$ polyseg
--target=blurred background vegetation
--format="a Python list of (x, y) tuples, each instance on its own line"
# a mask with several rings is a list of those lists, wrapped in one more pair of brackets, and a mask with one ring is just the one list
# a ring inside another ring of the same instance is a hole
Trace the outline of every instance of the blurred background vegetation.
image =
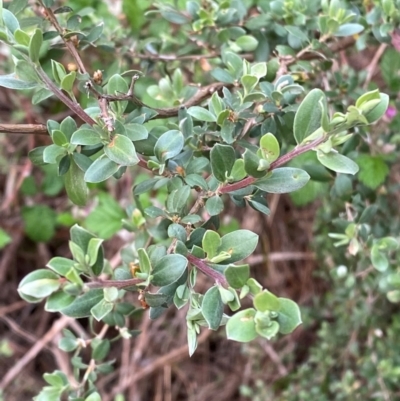
[[(181, 311), (171, 310), (155, 322), (150, 322), (144, 314), (135, 315), (136, 328), (143, 333), (134, 340), (113, 345), (112, 354), (116, 359), (115, 372), (101, 380), (98, 387), (106, 400), (254, 400), (296, 401), (301, 400), (400, 400), (400, 319), (397, 294), (389, 291), (390, 283), (375, 270), (363, 251), (355, 252), (349, 246), (335, 247), (328, 233), (343, 232), (353, 218), (368, 209), (368, 225), (377, 238), (400, 235), (399, 208), (400, 200), (399, 127), (400, 51), (396, 46), (382, 45), (368, 33), (350, 48), (335, 55), (335, 67), (303, 79), (312, 87), (325, 85), (331, 96), (336, 94), (338, 104), (349, 102), (358, 96), (360, 88), (378, 89), (391, 95), (392, 103), (384, 120), (356, 137), (360, 173), (354, 177), (341, 175), (311, 182), (303, 189), (290, 195), (271, 195), (268, 201), (271, 211), (270, 217), (249, 209), (240, 209), (231, 204), (226, 210), (224, 232), (242, 227), (260, 234), (259, 252), (248, 260), (256, 279), (275, 294), (293, 299), (301, 305), (304, 324), (291, 335), (273, 341), (259, 340), (244, 345), (227, 341), (217, 332), (203, 333), (197, 353), (190, 359), (187, 353), (185, 320)], [(0, 134), (0, 286), (0, 378), (14, 368), (18, 373), (3, 395), (5, 401), (30, 400), (43, 386), (42, 373), (65, 367), (67, 359), (57, 347), (58, 336), (26, 364), (20, 363), (39, 339), (51, 332), (55, 317), (43, 311), (42, 305), (28, 305), (19, 299), (16, 289), (20, 280), (31, 271), (43, 267), (52, 256), (68, 255), (69, 226), (78, 223), (106, 240), (106, 257), (118, 259), (120, 250), (129, 240), (130, 234), (123, 229), (123, 219), (128, 218), (125, 208), (133, 203), (131, 185), (149, 177), (138, 169), (120, 180), (91, 186), (92, 201), (84, 210), (71, 205), (66, 196), (55, 166), (33, 167), (27, 156), (29, 150), (52, 142), (45, 136)], [(147, 74), (137, 82), (136, 93), (147, 105), (162, 107), (170, 89), (157, 86), (161, 71), (153, 60), (134, 58), (135, 46), (150, 52), (165, 36), (169, 40), (176, 35), (176, 46), (183, 45), (178, 26), (165, 19), (148, 20), (143, 13), (154, 5), (148, 0), (97, 1), (93, 0), (72, 0), (64, 3), (81, 14), (88, 25), (104, 22), (105, 38), (98, 47), (91, 47), (81, 54), (86, 64), (111, 76), (120, 63)], [(0, 123), (46, 123), (47, 119), (61, 120), (70, 114), (60, 103), (50, 100), (32, 105), (30, 92), (14, 92), (3, 88), (0, 92)], [(200, 58), (183, 66), (183, 73), (194, 82), (203, 80), (214, 66), (212, 61)], [(53, 57), (65, 65), (72, 61), (62, 49), (49, 46), (42, 58), (44, 67), (50, 69), (45, 60)], [(123, 381), (125, 368), (140, 373), (120, 398), (114, 392)], [(7, 47), (0, 47), (0, 74), (11, 73), (10, 56)], [(347, 2), (366, 13), (379, 1)], [(174, 79), (175, 63), (166, 61), (163, 72)], [(294, 160), (293, 165), (313, 164), (310, 155)], [(374, 55), (382, 50), (370, 77), (368, 68)], [(161, 190), (152, 194), (161, 204), (165, 193)], [(126, 355), (133, 352), (135, 364), (127, 366)], [(88, 329), (87, 320), (76, 322), (82, 332)], [(79, 99), (85, 107), (90, 106), (90, 100), (81, 94)], [(398, 254), (393, 254), (391, 263), (398, 264)], [(35, 13), (28, 11), (26, 25)], [(151, 205), (145, 195), (141, 202)], [(185, 5), (186, 1), (178, 1), (178, 7)]]

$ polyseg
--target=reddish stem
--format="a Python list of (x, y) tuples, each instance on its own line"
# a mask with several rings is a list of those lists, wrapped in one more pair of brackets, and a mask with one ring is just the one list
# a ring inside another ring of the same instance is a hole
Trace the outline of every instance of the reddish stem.
[[(323, 136), (303, 146), (294, 148), (293, 150), (282, 156), (270, 165), (269, 172), (285, 164), (299, 155), (311, 150), (320, 144), (326, 141), (327, 137)], [(253, 177), (247, 177), (242, 180), (234, 183), (223, 186), (217, 191), (221, 194), (232, 192), (246, 187), (254, 183), (257, 179)]]
[(191, 254), (187, 254), (186, 256), (190, 263), (191, 263), (195, 266), (206, 275), (214, 279), (216, 283), (225, 287), (228, 287), (229, 285), (224, 275), (216, 270), (207, 265), (207, 263), (203, 260), (198, 258)]

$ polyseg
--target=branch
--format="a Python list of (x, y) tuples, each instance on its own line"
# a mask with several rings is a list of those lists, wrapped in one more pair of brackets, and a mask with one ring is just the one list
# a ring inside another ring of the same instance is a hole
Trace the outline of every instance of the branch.
[(56, 96), (68, 107), (83, 121), (87, 123), (92, 126), (97, 122), (91, 118), (81, 107), (79, 104), (73, 101), (60, 90), (47, 75), (42, 69), (41, 67), (37, 68), (37, 72), (50, 91)]
[(69, 40), (64, 38), (64, 32), (63, 28), (59, 25), (58, 21), (53, 12), (51, 8), (45, 6), (42, 0), (38, 0), (44, 9), (47, 17), (50, 22), (58, 32), (64, 43), (67, 48), (75, 60), (76, 64), (77, 64), (80, 71), (83, 74), (87, 73), (84, 65), (74, 44)]
[(115, 287), (119, 289), (122, 289), (128, 287), (133, 286), (139, 283), (143, 282), (143, 279), (134, 278), (133, 279), (123, 280), (104, 280), (100, 279), (86, 283), (85, 284), (86, 287), (93, 289), (100, 288), (104, 288)]
[(207, 265), (203, 260), (196, 257), (191, 254), (187, 254), (186, 256), (189, 262), (193, 264), (195, 266), (206, 275), (214, 279), (216, 283), (221, 285), (225, 287), (228, 287), (229, 285), (224, 275), (216, 270)]
[(48, 135), (47, 127), (45, 125), (41, 124), (0, 124), (0, 132), (8, 134), (31, 134), (44, 135)]
[[(270, 167), (268, 171), (271, 171), (285, 164), (299, 155), (311, 150), (327, 140), (327, 136), (323, 136), (303, 146), (295, 148), (291, 151), (277, 159), (275, 162), (271, 163)], [(258, 179), (253, 177), (247, 177), (242, 180), (234, 183), (223, 186), (218, 191), (219, 194), (229, 193), (246, 187), (254, 183)]]
[(199, 104), (210, 97), (213, 93), (220, 90), (224, 87), (230, 88), (232, 84), (217, 82), (203, 87), (198, 90), (195, 95), (191, 97), (188, 101), (178, 106), (169, 108), (156, 108), (149, 106), (144, 103), (139, 99), (132, 93), (128, 91), (128, 94), (120, 95), (112, 96), (114, 95), (103, 95), (97, 92), (96, 91), (96, 96), (107, 99), (107, 101), (116, 101), (127, 100), (133, 102), (139, 106), (148, 108), (153, 110), (159, 113), (153, 118), (168, 118), (173, 117), (178, 115), (179, 111), (183, 108), (189, 108)]

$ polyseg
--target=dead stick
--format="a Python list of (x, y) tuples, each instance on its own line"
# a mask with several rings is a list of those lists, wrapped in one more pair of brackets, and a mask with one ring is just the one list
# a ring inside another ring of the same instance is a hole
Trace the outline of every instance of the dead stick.
[(8, 134), (31, 134), (44, 135), (48, 135), (48, 133), (46, 125), (40, 124), (0, 124), (0, 132), (2, 132)]
[(35, 358), (38, 353), (64, 328), (74, 319), (64, 316), (63, 316), (56, 321), (55, 321), (51, 328), (42, 338), (38, 340), (30, 350), (9, 370), (3, 378), (0, 384), (0, 389), (4, 390), (20, 373), (23, 368), (31, 361)]

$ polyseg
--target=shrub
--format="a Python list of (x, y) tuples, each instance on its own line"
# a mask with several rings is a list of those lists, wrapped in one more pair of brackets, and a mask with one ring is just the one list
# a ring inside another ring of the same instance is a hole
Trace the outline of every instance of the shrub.
[[(150, 319), (155, 319), (172, 306), (186, 309), (188, 352), (194, 354), (201, 327), (216, 330), (225, 324), (227, 339), (243, 342), (289, 334), (301, 323), (300, 309), (294, 301), (274, 294), (251, 277), (249, 264), (242, 262), (255, 251), (259, 237), (245, 228), (219, 235), (220, 217), (228, 201), (240, 207), (250, 207), (268, 216), (268, 193), (292, 193), (298, 203), (311, 200), (321, 191), (320, 182), (330, 182), (332, 198), (352, 200), (351, 214), (337, 222), (337, 231), (329, 234), (340, 245), (347, 245), (351, 255), (357, 255), (366, 268), (372, 264), (381, 273), (380, 282), (390, 300), (399, 301), (398, 276), (390, 257), (399, 244), (395, 238), (370, 224), (379, 206), (369, 203), (373, 190), (383, 183), (389, 171), (384, 156), (369, 154), (363, 143), (376, 134), (371, 126), (385, 114), (390, 98), (365, 79), (348, 71), (335, 71), (332, 64), (336, 53), (351, 46), (364, 47), (373, 39), (388, 43), (399, 15), (394, 2), (386, 1), (367, 10), (336, 1), (279, 1), (267, 2), (241, 1), (155, 3), (146, 13), (147, 20), (135, 16), (126, 1), (127, 20), (124, 28), (109, 14), (103, 23), (94, 13), (67, 6), (57, 7), (52, 0), (42, 0), (31, 11), (24, 0), (9, 3), (1, 9), (0, 39), (9, 46), (15, 72), (0, 77), (0, 86), (29, 92), (35, 105), (55, 97), (72, 112), (60, 122), (50, 119), (45, 126), (17, 127), (34, 133), (47, 131), (54, 143), (31, 150), (29, 157), (36, 166), (54, 165), (73, 204), (83, 207), (90, 201), (90, 188), (105, 181), (117, 179), (139, 167), (147, 171), (147, 179), (133, 184), (134, 203), (125, 211), (106, 193), (96, 213), (116, 223), (102, 234), (109, 239), (121, 226), (135, 234), (125, 253), (122, 264), (113, 270), (104, 256), (103, 239), (78, 225), (71, 226), (69, 247), (72, 258), (55, 256), (44, 269), (34, 270), (21, 281), (18, 292), (25, 301), (36, 303), (46, 299), (45, 309), (77, 319), (87, 317), (117, 328), (119, 339), (138, 334), (126, 324), (137, 308), (124, 300), (126, 293), (136, 292), (143, 308), (149, 308)], [(60, 348), (74, 353), (75, 383), (70, 382), (64, 373), (57, 371), (44, 377), (48, 383), (36, 400), (54, 400), (67, 393), (72, 400), (100, 400), (95, 386), (98, 374), (110, 371), (112, 363), (106, 359), (110, 349), (110, 340), (97, 336), (87, 342), (93, 349), (89, 365), (78, 356), (85, 344), (73, 332), (65, 331)], [(52, 210), (44, 206), (34, 206), (23, 211), (28, 235), (31, 227), (56, 219)], [(198, 274), (205, 274), (214, 283), (203, 293), (196, 289)], [(44, 225), (38, 241), (45, 241), (55, 227)], [(351, 176), (358, 173), (362, 186), (354, 190)], [(162, 190), (156, 201), (147, 194)], [(251, 306), (242, 308), (243, 299), (250, 298)], [(11, 133), (17, 129), (10, 125), (2, 129)], [(62, 47), (62, 54), (53, 49)]]

